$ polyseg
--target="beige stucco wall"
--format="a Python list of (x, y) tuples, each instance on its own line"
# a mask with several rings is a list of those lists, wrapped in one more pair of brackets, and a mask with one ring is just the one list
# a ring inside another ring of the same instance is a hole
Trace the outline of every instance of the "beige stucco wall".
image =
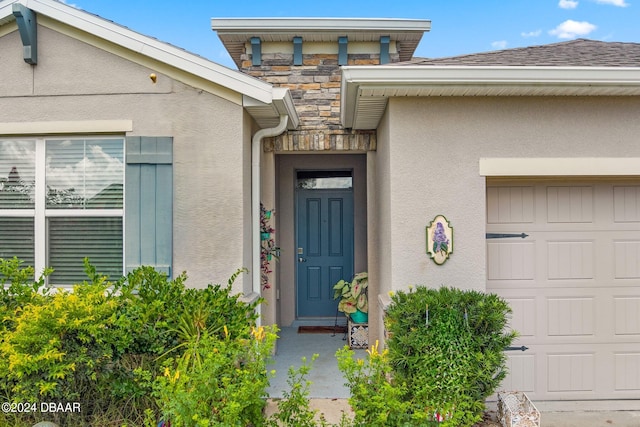
[(392, 235), (390, 227), (392, 207), (390, 200), (390, 169), (389, 114), (384, 113), (377, 131), (378, 149), (367, 153), (367, 169), (368, 191), (367, 203), (369, 223), (368, 234), (368, 246), (369, 284), (370, 288), (369, 299), (370, 308), (369, 323), (369, 340), (372, 345), (376, 340), (384, 342), (383, 329), (384, 306), (388, 299), (388, 292), (393, 289), (392, 261), (391, 254), (391, 241)]
[[(38, 36), (39, 61), (37, 66), (27, 65), (22, 58), (22, 46), (17, 30), (6, 34), (0, 40), (0, 123), (63, 121), (132, 120), (134, 130), (126, 136), (172, 136), (174, 140), (174, 232), (173, 236), (174, 274), (185, 270), (189, 275), (188, 286), (203, 287), (210, 283), (224, 283), (237, 268), (250, 266), (250, 253), (245, 249), (250, 239), (246, 225), (250, 212), (246, 172), (250, 164), (250, 117), (243, 112), (239, 95), (236, 103), (200, 89), (196, 89), (157, 71), (168, 69), (161, 64), (156, 67), (146, 59), (106, 43), (103, 50), (40, 24)], [(236, 290), (251, 289), (250, 275), (243, 275), (236, 283)], [(152, 72), (158, 74), (156, 84), (149, 77)], [(130, 54), (136, 63), (121, 56)], [(143, 59), (146, 66), (138, 65)]]
[[(479, 158), (484, 157), (640, 157), (640, 99), (636, 97), (556, 98), (464, 98), (392, 98), (379, 129), (376, 158), (377, 230), (381, 247), (378, 251), (380, 290), (405, 289), (409, 284), (444, 285), (484, 290), (486, 277), (485, 232), (485, 177), (479, 175)], [(444, 265), (438, 266), (426, 256), (425, 227), (438, 214), (446, 215), (454, 230), (454, 252)]]

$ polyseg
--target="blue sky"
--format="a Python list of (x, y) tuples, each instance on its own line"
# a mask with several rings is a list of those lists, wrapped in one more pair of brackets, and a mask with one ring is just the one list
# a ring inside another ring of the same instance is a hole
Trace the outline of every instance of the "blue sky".
[(210, 29), (210, 18), (239, 17), (353, 17), (376, 18), (408, 18), (429, 19), (432, 23), (431, 31), (425, 34), (414, 56), (441, 57), (564, 41), (576, 38), (586, 38), (605, 41), (640, 42), (640, 0), (469, 0), (465, 1), (443, 0), (397, 0), (393, 2), (376, 0), (330, 0), (316, 1), (294, 0), (265, 0), (261, 1), (233, 0), (187, 0), (183, 2), (172, 0), (66, 0), (67, 3), (128, 27), (133, 30), (175, 45), (231, 68), (235, 66), (214, 32)]

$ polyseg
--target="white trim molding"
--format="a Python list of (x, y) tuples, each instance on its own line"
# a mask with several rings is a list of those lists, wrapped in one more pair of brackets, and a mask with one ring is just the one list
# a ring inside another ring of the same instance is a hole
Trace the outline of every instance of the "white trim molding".
[(133, 120), (92, 120), (90, 121), (55, 121), (33, 122), (10, 122), (0, 123), (0, 135), (44, 135), (67, 134), (122, 134), (133, 131)]
[(392, 97), (445, 97), (501, 96), (640, 96), (640, 67), (564, 67), (500, 66), (392, 66), (347, 66), (342, 68), (341, 97), (341, 120), (344, 127), (356, 129), (375, 129), (387, 106), (387, 100)]
[(479, 175), (489, 177), (512, 176), (640, 176), (640, 158), (609, 158), (592, 158), (479, 158)]

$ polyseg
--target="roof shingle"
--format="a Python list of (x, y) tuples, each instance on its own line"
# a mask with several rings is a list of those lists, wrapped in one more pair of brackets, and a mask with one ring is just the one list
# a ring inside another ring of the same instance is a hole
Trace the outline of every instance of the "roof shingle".
[(421, 58), (415, 57), (411, 60), (394, 64), (395, 65), (448, 65), (471, 66), (575, 66), (584, 67), (588, 66), (599, 67), (640, 67), (640, 43), (614, 42), (606, 42), (584, 39), (577, 39), (571, 41), (542, 45), (471, 54), (440, 58)]

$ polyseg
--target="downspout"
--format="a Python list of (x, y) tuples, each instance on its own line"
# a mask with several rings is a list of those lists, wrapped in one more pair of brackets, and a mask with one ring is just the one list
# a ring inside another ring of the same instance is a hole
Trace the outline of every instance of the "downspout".
[[(258, 296), (261, 295), (261, 264), (260, 217), (260, 205), (261, 185), (260, 168), (261, 162), (262, 140), (268, 137), (278, 136), (284, 132), (288, 123), (288, 115), (280, 115), (280, 123), (276, 127), (262, 129), (256, 132), (252, 139), (252, 167), (251, 171), (252, 187), (252, 200), (251, 204), (252, 214), (252, 280), (253, 294)], [(256, 307), (258, 317), (258, 324), (261, 324), (261, 306)]]

